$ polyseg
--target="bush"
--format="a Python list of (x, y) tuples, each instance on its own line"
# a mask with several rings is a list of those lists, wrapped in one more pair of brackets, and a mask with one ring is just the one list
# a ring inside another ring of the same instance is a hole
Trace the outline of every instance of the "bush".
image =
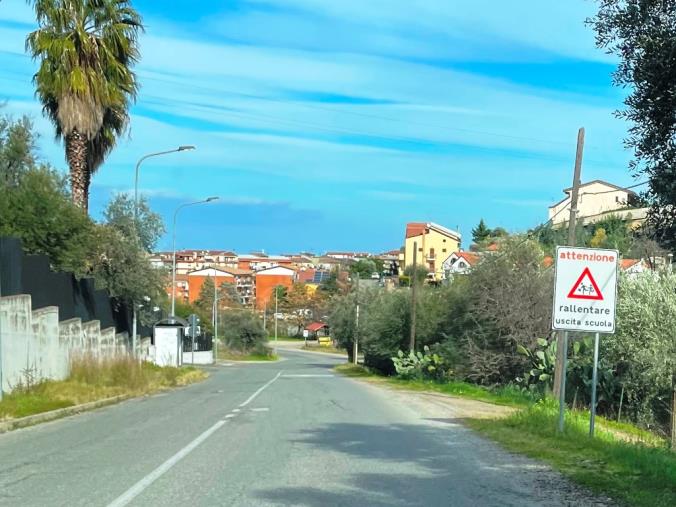
[(231, 310), (224, 313), (219, 324), (222, 328), (220, 332), (226, 347), (243, 352), (247, 352), (264, 347), (267, 340), (266, 334), (261, 322), (257, 315), (251, 311), (245, 310)]
[(449, 372), (444, 369), (444, 360), (437, 354), (431, 352), (429, 346), (424, 346), (423, 353), (419, 352), (415, 353), (411, 351), (406, 354), (399, 349), (397, 356), (391, 358), (398, 377), (405, 379), (428, 380), (441, 380), (448, 377)]

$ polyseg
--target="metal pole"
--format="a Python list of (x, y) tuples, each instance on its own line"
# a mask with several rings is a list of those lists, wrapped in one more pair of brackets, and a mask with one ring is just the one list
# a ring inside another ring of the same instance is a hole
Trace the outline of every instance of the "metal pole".
[(171, 311), (170, 318), (174, 320), (175, 314), (175, 303), (176, 281), (176, 223), (178, 211), (180, 210), (181, 206), (179, 206), (175, 211), (173, 219), (172, 240), (173, 261), (172, 262), (172, 290), (171, 307)]
[(212, 323), (214, 327), (214, 339), (218, 338), (217, 337), (216, 321), (217, 305), (218, 298), (217, 297), (217, 277), (215, 273), (214, 278), (214, 300), (212, 309), (213, 313), (212, 318)]
[(135, 302), (133, 305), (133, 311), (132, 334), (132, 357), (136, 357), (137, 343), (137, 310)]
[[(177, 152), (193, 150), (196, 148), (191, 145), (183, 145), (175, 149), (152, 153), (145, 155), (139, 159), (136, 165), (135, 170), (134, 200), (134, 223), (137, 228), (138, 212), (138, 193), (139, 171), (141, 165), (143, 161), (149, 158), (173, 153)], [(137, 231), (138, 234), (138, 228)]]
[(413, 268), (411, 280), (411, 317), (410, 340), (409, 349), (413, 352), (415, 351), (416, 329), (416, 309), (417, 303), (416, 299), (417, 273), (417, 242), (414, 241), (413, 246)]
[(172, 243), (173, 256), (172, 267), (172, 287), (171, 310), (170, 318), (173, 320), (175, 316), (175, 303), (176, 281), (176, 225), (178, 212), (183, 208), (189, 206), (211, 202), (220, 199), (217, 197), (210, 197), (200, 201), (185, 203), (177, 207), (174, 213), (173, 220)]
[(594, 436), (595, 423), (597, 391), (598, 369), (599, 343), (599, 333), (595, 334), (594, 352), (594, 356), (592, 380), (591, 406), (590, 409), (590, 423), (589, 432), (590, 438)]
[(278, 317), (278, 286), (276, 286), (275, 289), (275, 304), (274, 325), (274, 336), (275, 342), (277, 341), (278, 337), (278, 321), (277, 323)]
[(563, 374), (560, 378), (559, 393), (559, 403), (558, 432), (562, 433), (564, 429), (565, 401), (566, 375), (565, 375), (567, 364), (568, 333), (569, 332), (564, 332), (562, 342), (562, 368)]
[(358, 343), (359, 321), (359, 313), (360, 307), (358, 303), (356, 306), (356, 324), (354, 340), (353, 345), (353, 362), (355, 365), (358, 364)]

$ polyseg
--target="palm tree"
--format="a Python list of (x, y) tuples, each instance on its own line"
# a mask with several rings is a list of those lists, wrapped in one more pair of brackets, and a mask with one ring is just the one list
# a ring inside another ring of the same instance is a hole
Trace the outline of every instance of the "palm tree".
[(27, 36), (26, 48), (33, 58), (40, 61), (40, 67), (34, 77), (37, 95), (43, 105), (43, 113), (55, 124), (56, 138), (64, 140), (66, 160), (70, 168), (72, 201), (86, 212), (88, 204), (88, 193), (92, 174), (103, 162), (114, 146), (116, 138), (125, 131), (128, 123), (128, 110), (137, 93), (136, 75), (130, 69), (139, 58), (138, 35), (143, 28), (139, 14), (132, 8), (129, 0), (32, 0), (39, 28)]

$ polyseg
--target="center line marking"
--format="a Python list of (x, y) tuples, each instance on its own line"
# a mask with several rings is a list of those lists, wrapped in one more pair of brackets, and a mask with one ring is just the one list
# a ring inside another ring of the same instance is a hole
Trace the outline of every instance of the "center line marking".
[[(225, 419), (221, 419), (208, 429), (202, 433), (188, 444), (147, 475), (140, 480), (125, 492), (110, 503), (109, 502), (108, 507), (123, 507), (127, 505), (157, 480), (202, 443), (217, 430), (223, 426), (227, 421)], [(257, 397), (262, 391), (268, 387), (281, 376), (282, 370), (276, 376), (261, 387), (255, 392), (244, 402), (239, 407), (243, 407), (247, 405)], [(234, 417), (234, 414), (229, 414), (224, 417)]]
[(239, 405), (240, 408), (246, 406), (252, 401), (265, 389), (274, 382), (282, 375), (282, 371), (280, 371), (276, 376), (265, 384), (254, 393), (245, 401)]
[(128, 490), (108, 505), (108, 507), (122, 507), (128, 505), (134, 498), (140, 494), (155, 481), (168, 471), (177, 463), (191, 452), (217, 430), (225, 424), (225, 420), (221, 420), (205, 431), (183, 448), (138, 482)]

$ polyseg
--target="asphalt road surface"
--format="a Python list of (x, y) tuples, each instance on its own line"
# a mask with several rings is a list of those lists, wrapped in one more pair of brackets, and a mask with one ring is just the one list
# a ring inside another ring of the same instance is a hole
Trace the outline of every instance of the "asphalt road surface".
[(509, 454), (452, 421), (427, 418), (378, 388), (334, 375), (331, 369), (340, 359), (310, 353), (283, 351), (285, 360), (270, 364), (245, 364), (210, 368), (210, 378), (202, 383), (18, 431), (0, 435), (0, 505), (23, 506), (254, 506), (258, 505), (329, 506), (557, 506), (582, 504), (579, 496), (562, 478), (527, 459)]

